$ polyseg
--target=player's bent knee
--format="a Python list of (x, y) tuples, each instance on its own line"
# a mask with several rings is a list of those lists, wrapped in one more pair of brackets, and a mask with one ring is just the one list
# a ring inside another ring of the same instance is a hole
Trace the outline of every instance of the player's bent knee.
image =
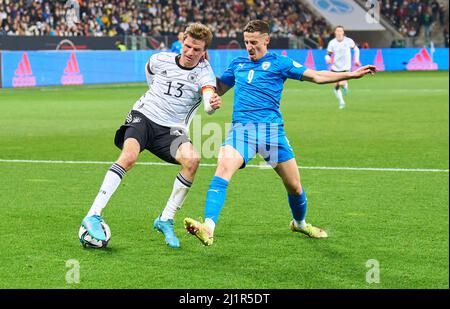
[(187, 169), (189, 173), (194, 174), (195, 174), (200, 164), (200, 158), (199, 158), (195, 156), (193, 157), (188, 159), (181, 165), (186, 169)]
[(297, 183), (288, 184), (286, 187), (287, 190), (290, 195), (301, 195), (303, 191), (303, 190), (300, 183), (299, 182)]
[(224, 179), (229, 180), (230, 180), (233, 175), (239, 167), (236, 168), (236, 163), (229, 159), (219, 159), (218, 164), (215, 175)]

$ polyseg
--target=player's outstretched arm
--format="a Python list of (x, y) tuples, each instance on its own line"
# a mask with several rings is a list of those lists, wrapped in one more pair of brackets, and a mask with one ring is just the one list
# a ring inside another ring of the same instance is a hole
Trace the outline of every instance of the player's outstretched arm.
[(326, 71), (317, 71), (309, 69), (305, 71), (302, 77), (302, 80), (319, 84), (335, 83), (343, 80), (358, 79), (368, 74), (372, 74), (373, 75), (376, 71), (376, 67), (372, 65), (366, 65), (353, 72), (342, 72), (342, 73)]
[(225, 84), (218, 78), (216, 78), (217, 89), (217, 93), (219, 96), (223, 96), (231, 87)]

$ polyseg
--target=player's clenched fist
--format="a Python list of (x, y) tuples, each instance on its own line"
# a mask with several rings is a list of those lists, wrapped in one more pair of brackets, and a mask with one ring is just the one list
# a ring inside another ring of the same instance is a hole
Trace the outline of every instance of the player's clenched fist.
[(210, 102), (210, 106), (215, 110), (219, 109), (221, 106), (222, 102), (220, 96), (216, 93), (214, 93), (211, 97)]

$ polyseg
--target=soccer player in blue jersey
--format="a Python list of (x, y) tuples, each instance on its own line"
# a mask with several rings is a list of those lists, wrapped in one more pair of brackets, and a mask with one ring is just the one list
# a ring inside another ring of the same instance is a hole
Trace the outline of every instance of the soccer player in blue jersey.
[(287, 78), (320, 84), (333, 83), (343, 80), (356, 79), (375, 72), (375, 66), (370, 65), (362, 67), (356, 71), (339, 73), (307, 69), (292, 59), (268, 52), (268, 45), (270, 41), (269, 26), (266, 22), (258, 20), (248, 22), (243, 31), (245, 44), (249, 57), (236, 57), (217, 81), (218, 94), (222, 95), (231, 88), (235, 86), (232, 126), (219, 154), (217, 170), (210, 184), (206, 199), (205, 210), (205, 222), (201, 223), (190, 218), (185, 218), (184, 225), (188, 232), (194, 235), (206, 246), (212, 245), (215, 226), (225, 202), (228, 184), (234, 174), (238, 169), (243, 168), (258, 152), (271, 165), (282, 180), (286, 189), (293, 219), (290, 224), (290, 229), (295, 232), (299, 232), (313, 238), (324, 238), (328, 236), (325, 231), (306, 222), (307, 200), (305, 191), (301, 184), (299, 171), (293, 152), (285, 134), (282, 116), (279, 109), (283, 85)]
[(182, 32), (180, 32), (177, 37), (177, 41), (174, 42), (171, 46), (171, 52), (178, 54), (180, 54), (182, 50), (183, 44), (184, 33)]

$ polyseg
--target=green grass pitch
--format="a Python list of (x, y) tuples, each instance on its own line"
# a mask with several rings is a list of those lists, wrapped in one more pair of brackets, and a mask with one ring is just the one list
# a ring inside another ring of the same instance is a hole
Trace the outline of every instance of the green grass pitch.
[[(238, 172), (230, 184), (226, 203), (216, 230), (215, 245), (206, 248), (182, 229), (182, 219), (187, 216), (202, 217), (206, 191), (214, 172), (214, 167), (201, 166), (196, 181), (182, 209), (177, 215), (176, 230), (182, 244), (181, 250), (170, 249), (152, 228), (152, 222), (161, 211), (170, 193), (178, 167), (138, 165), (126, 177), (103, 213), (112, 231), (111, 242), (107, 250), (82, 249), (77, 237), (78, 229), (98, 190), (108, 166), (99, 164), (10, 163), (4, 160), (114, 161), (119, 153), (112, 141), (116, 128), (123, 122), (128, 111), (146, 88), (146, 84), (56, 87), (0, 91), (0, 161), (0, 217), (2, 221), (0, 249), (0, 288), (347, 288), (449, 288), (449, 173), (449, 98), (449, 72), (429, 73), (385, 73), (351, 82), (346, 110), (339, 110), (331, 87), (288, 81), (283, 96), (282, 107), (287, 133), (300, 165), (306, 167), (343, 167), (335, 170), (301, 169), (302, 182), (310, 200), (307, 220), (326, 229), (331, 237), (325, 240), (308, 239), (289, 230), (290, 212), (284, 187), (271, 169), (249, 168)], [(216, 122), (222, 125), (231, 120), (232, 96), (231, 92), (224, 97), (224, 107), (210, 118), (201, 111), (203, 123)], [(72, 259), (80, 262), (80, 283), (66, 283), (66, 262)], [(380, 284), (366, 283), (366, 273), (372, 269), (365, 264), (370, 259), (378, 260), (380, 267)], [(345, 170), (344, 167), (436, 169), (445, 171)], [(151, 154), (143, 153), (139, 162), (161, 162)], [(215, 163), (215, 159), (204, 159), (201, 163)]]

